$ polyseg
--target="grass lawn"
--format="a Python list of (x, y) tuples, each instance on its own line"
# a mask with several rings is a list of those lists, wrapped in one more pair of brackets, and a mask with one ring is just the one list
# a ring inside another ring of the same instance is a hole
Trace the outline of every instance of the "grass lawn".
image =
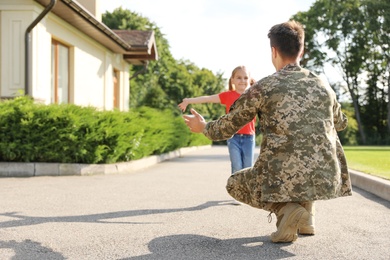
[(351, 169), (355, 170), (380, 177), (390, 180), (390, 146), (343, 146), (346, 155), (348, 166)]

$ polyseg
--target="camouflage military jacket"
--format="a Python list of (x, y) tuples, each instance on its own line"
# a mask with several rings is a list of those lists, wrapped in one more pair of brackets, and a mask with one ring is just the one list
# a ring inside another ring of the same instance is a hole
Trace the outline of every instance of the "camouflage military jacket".
[(308, 70), (296, 65), (290, 64), (270, 76), (263, 78), (241, 95), (233, 105), (229, 113), (207, 124), (203, 132), (207, 137), (213, 140), (224, 140), (229, 138), (239, 129), (258, 115), (261, 129), (263, 136), (260, 153), (253, 167), (242, 170), (248, 176), (253, 176), (249, 189), (257, 203), (268, 202), (307, 201), (333, 198), (351, 195), (351, 183), (343, 150), (336, 132), (342, 130), (347, 127), (347, 118), (342, 112), (334, 92), (326, 81)]

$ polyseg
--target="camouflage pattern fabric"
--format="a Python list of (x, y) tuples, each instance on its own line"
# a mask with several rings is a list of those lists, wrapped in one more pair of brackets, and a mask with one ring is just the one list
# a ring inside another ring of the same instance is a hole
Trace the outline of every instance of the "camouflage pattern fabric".
[(261, 201), (262, 196), (261, 195), (261, 188), (258, 184), (257, 177), (258, 175), (256, 169), (252, 168), (247, 168), (239, 171), (229, 177), (226, 188), (229, 194), (234, 198), (239, 201), (260, 209), (264, 208), (265, 203)]
[(217, 120), (207, 123), (203, 133), (212, 140), (224, 140), (229, 138), (239, 129), (258, 115), (261, 129), (263, 136), (260, 153), (253, 167), (241, 170), (230, 177), (227, 184), (227, 191), (236, 199), (255, 207), (262, 208), (264, 202), (292, 202), (322, 200), (352, 195), (351, 183), (346, 160), (337, 132), (347, 128), (347, 118), (342, 112), (334, 92), (326, 81), (308, 70), (294, 64), (290, 64), (277, 72), (259, 81), (240, 96), (233, 105), (229, 113), (222, 116)]

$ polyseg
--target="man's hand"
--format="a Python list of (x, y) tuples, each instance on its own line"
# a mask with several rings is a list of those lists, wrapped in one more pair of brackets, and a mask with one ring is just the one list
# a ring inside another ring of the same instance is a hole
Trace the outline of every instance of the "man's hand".
[(193, 109), (190, 110), (190, 111), (192, 115), (183, 115), (183, 117), (187, 126), (188, 126), (191, 132), (198, 133), (202, 133), (205, 127), (206, 123), (202, 115), (201, 115), (196, 111)]

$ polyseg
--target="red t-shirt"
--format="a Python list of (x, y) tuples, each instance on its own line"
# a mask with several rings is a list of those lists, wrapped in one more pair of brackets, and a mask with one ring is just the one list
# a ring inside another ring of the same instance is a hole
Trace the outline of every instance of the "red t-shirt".
[[(228, 113), (232, 104), (240, 97), (240, 94), (235, 91), (232, 91), (228, 90), (230, 91), (221, 92), (219, 95), (219, 96), (221, 103), (222, 104), (226, 106), (226, 113)], [(256, 117), (254, 117), (252, 121), (247, 124), (238, 131), (236, 132), (239, 134), (243, 134), (254, 135), (255, 133), (255, 125)]]

